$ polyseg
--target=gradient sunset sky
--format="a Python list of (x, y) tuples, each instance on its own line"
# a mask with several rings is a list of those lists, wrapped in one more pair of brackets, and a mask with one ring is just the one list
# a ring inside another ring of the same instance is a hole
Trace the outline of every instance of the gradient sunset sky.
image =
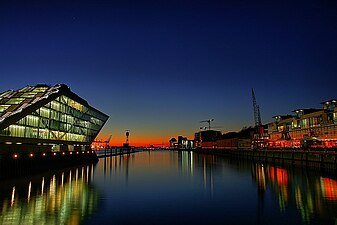
[(312, 0), (300, 1), (248, 1), (158, 0), (148, 1), (134, 0), (112, 1), (88, 0), (28, 1), (0, 0), (0, 93), (9, 89), (17, 89), (27, 85), (64, 83), (91, 105), (109, 115), (109, 119), (98, 138), (105, 139), (112, 134), (111, 144), (119, 145), (123, 143), (125, 130), (130, 129), (130, 141), (132, 145), (166, 144), (171, 137), (182, 135), (193, 139), (193, 134), (203, 126), (199, 121), (214, 118), (213, 126), (220, 126), (223, 132), (240, 130), (244, 126), (254, 125), (251, 92), (253, 87), (260, 107), (263, 123), (271, 122), (274, 115), (291, 113), (293, 109), (302, 108), (321, 107), (319, 103), (337, 97), (337, 1)]

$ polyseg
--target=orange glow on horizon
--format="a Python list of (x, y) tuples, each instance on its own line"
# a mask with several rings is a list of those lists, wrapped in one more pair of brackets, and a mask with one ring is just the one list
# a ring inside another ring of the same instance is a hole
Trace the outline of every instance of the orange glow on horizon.
[[(173, 135), (164, 137), (153, 134), (153, 136), (149, 136), (133, 134), (134, 133), (130, 132), (129, 142), (130, 146), (140, 147), (141, 146), (147, 147), (152, 145), (155, 147), (160, 147), (164, 146), (165, 147), (169, 147), (169, 140), (173, 137), (177, 138), (177, 135)], [(110, 146), (122, 146), (124, 142), (125, 143), (126, 139), (124, 135), (122, 134), (121, 134), (117, 136), (112, 135), (112, 137), (109, 143)], [(105, 141), (109, 138), (110, 134), (105, 133), (101, 132), (96, 138), (95, 140), (99, 142), (100, 142), (101, 145), (105, 145)]]

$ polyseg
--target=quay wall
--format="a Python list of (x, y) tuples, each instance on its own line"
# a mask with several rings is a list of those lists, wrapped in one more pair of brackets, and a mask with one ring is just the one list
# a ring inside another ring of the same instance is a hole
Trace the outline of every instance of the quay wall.
[(41, 172), (70, 167), (87, 164), (96, 163), (98, 162), (98, 158), (95, 151), (74, 151), (54, 152), (34, 153), (23, 152), (19, 154), (7, 153), (0, 153), (0, 180), (29, 175), (34, 174)]
[(256, 161), (261, 162), (277, 164), (282, 165), (291, 165), (295, 167), (306, 167), (315, 169), (319, 169), (327, 171), (337, 171), (337, 155), (336, 151), (319, 151), (297, 150), (284, 150), (262, 150), (240, 149), (216, 149), (211, 148), (207, 149), (199, 149), (193, 150), (198, 153), (217, 155), (230, 157), (239, 160), (243, 159)]

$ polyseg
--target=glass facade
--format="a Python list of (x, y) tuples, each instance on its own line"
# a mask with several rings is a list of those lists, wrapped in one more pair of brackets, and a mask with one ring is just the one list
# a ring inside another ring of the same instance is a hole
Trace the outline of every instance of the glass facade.
[[(7, 137), (14, 137), (29, 138), (47, 140), (53, 140), (79, 143), (91, 143), (94, 139), (108, 118), (109, 117), (86, 104), (81, 104), (82, 100), (77, 97), (72, 98), (68, 97), (66, 92), (63, 96), (61, 92), (56, 99), (54, 96), (50, 102), (45, 103), (28, 115), (25, 113), (23, 117), (4, 128), (0, 129), (0, 136)], [(59, 93), (59, 89), (62, 85), (52, 87), (46, 86), (39, 86), (33, 87), (29, 86), (16, 91), (9, 91), (5, 92), (0, 95), (0, 125), (3, 120), (8, 119), (15, 114), (20, 113), (26, 108), (41, 101), (49, 98), (51, 94)], [(70, 90), (66, 85), (65, 87)]]
[(85, 106), (65, 96), (61, 96), (35, 111), (31, 114), (24, 117), (15, 123), (11, 125), (2, 131), (2, 135), (16, 137), (34, 138), (43, 139), (59, 140), (81, 142), (91, 142), (96, 136), (106, 120), (108, 118), (96, 110), (90, 107)]

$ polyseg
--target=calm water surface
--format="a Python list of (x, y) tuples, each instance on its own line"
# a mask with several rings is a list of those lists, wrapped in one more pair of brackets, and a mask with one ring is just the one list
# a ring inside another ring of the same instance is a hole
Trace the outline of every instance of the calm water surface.
[(32, 177), (0, 182), (0, 224), (74, 224), (233, 224), (336, 224), (337, 208), (337, 179), (330, 176), (299, 170), (289, 169), (244, 161), (237, 161), (226, 158), (202, 155), (189, 152), (155, 151), (145, 151), (134, 154), (100, 159), (99, 164), (46, 173)]

